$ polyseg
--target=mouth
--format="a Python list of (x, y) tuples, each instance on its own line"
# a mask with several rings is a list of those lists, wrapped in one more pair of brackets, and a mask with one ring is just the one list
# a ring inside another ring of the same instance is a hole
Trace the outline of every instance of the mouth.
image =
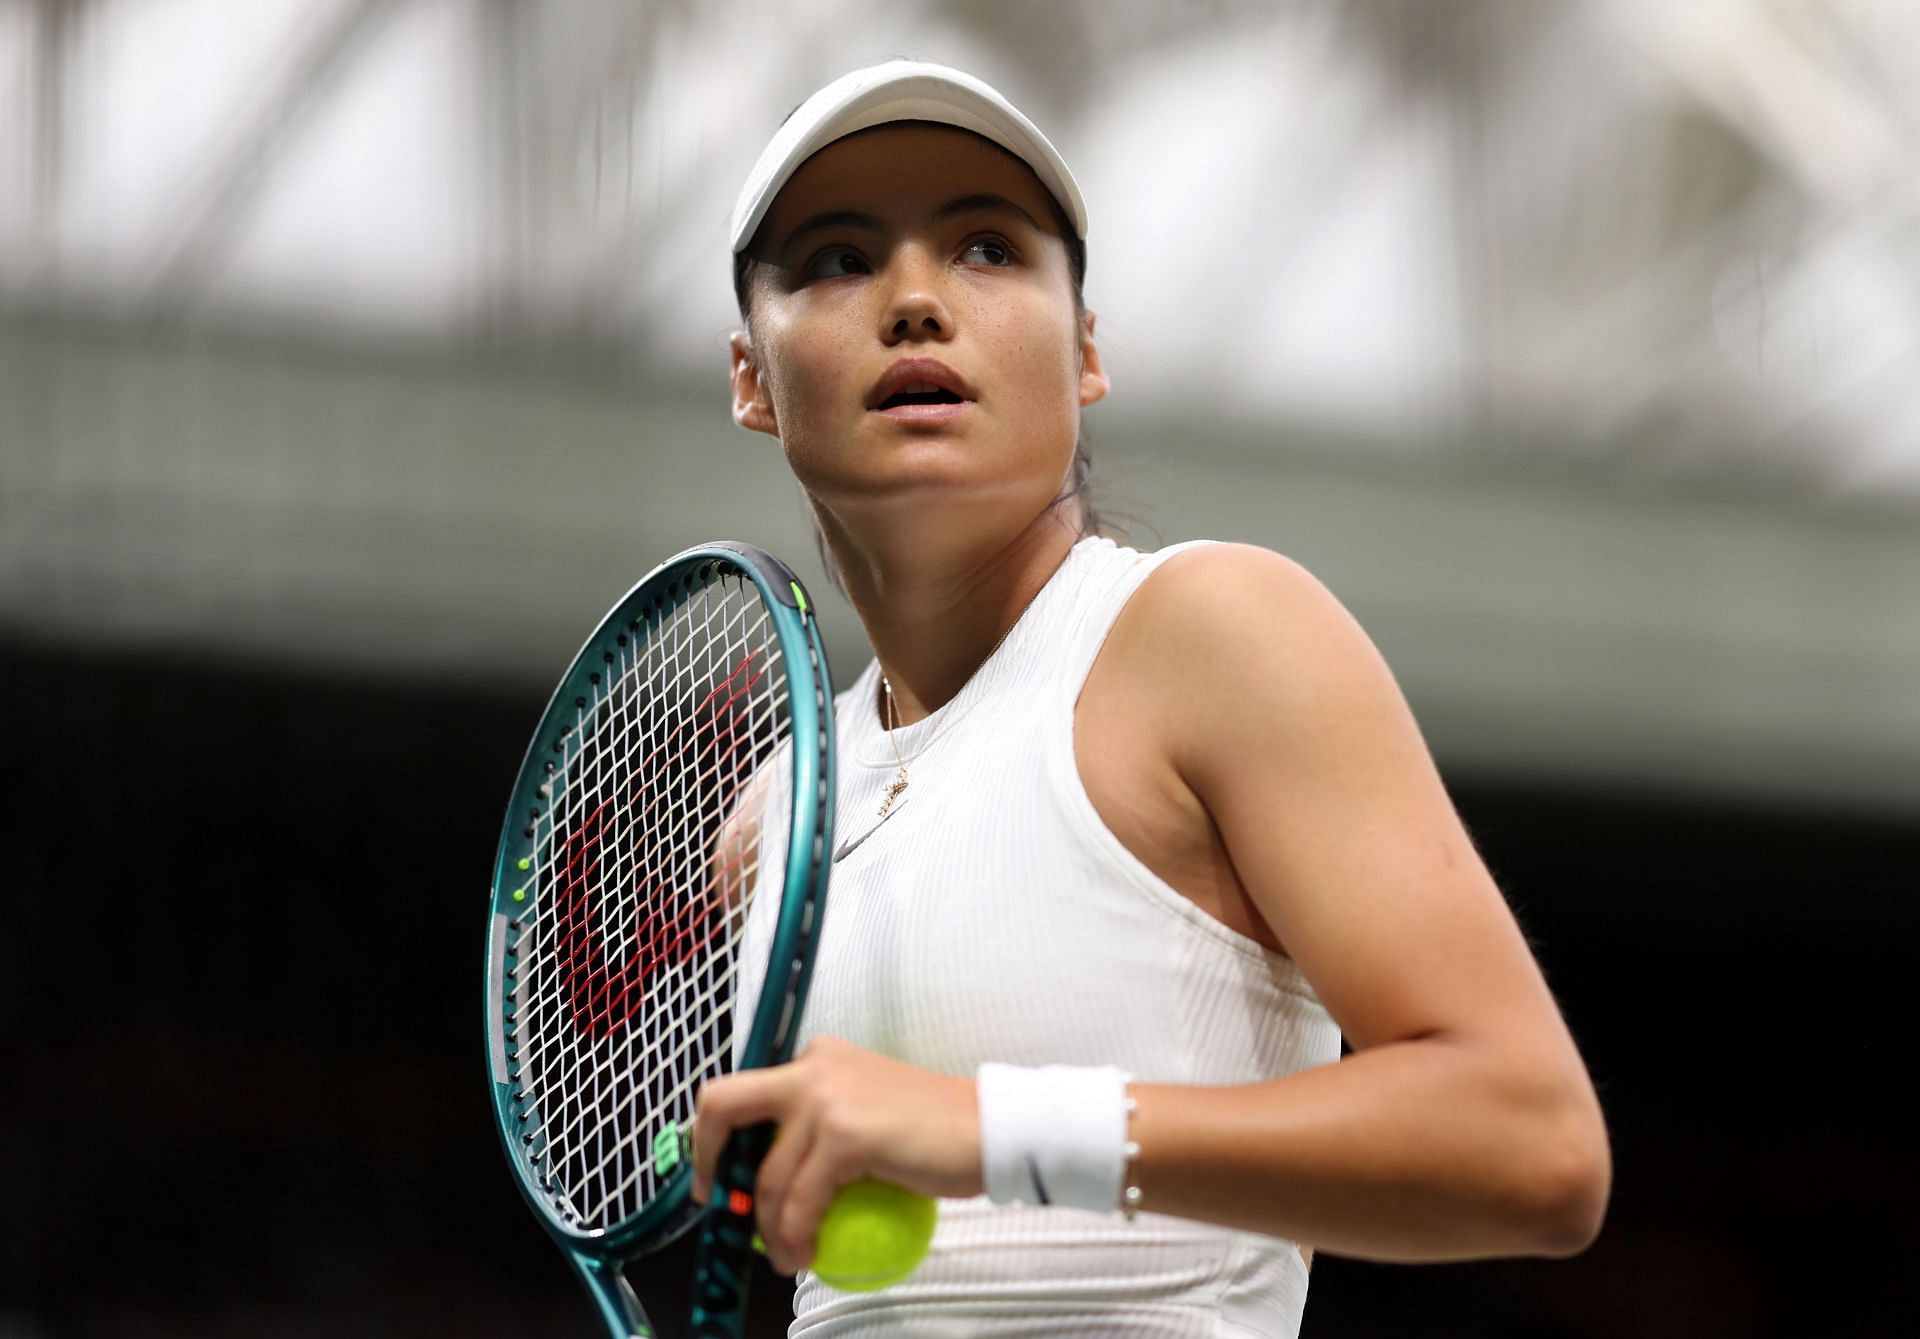
[(919, 405), (958, 405), (966, 402), (956, 392), (943, 388), (902, 390), (886, 397), (876, 408), (883, 412), (900, 406)]
[(950, 391), (942, 389), (928, 392), (902, 391), (888, 397), (871, 411), (897, 424), (927, 426), (951, 423), (965, 414), (975, 402), (962, 398)]
[(935, 358), (903, 358), (891, 366), (870, 391), (866, 402), (868, 410), (899, 424), (935, 425), (950, 422), (964, 414), (975, 402), (973, 390), (958, 373)]

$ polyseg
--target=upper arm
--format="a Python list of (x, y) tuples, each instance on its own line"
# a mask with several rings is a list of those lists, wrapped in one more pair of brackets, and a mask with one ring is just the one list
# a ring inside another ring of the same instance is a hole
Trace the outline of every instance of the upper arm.
[(1128, 665), (1141, 675), (1168, 758), (1213, 819), (1243, 887), (1356, 1049), (1417, 1037), (1498, 1038), (1508, 1050), (1521, 1046), (1564, 1078), (1585, 1075), (1523, 937), (1457, 816), (1406, 704), (1377, 650), (1336, 599), (1299, 566), (1265, 549), (1212, 545), (1172, 559), (1134, 597), (1144, 603)]

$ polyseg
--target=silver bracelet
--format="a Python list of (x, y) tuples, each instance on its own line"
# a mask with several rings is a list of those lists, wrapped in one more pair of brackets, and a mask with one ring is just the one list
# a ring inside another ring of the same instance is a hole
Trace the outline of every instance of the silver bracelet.
[(1133, 1097), (1129, 1083), (1124, 1104), (1126, 1120), (1126, 1140), (1124, 1144), (1123, 1188), (1121, 1209), (1126, 1219), (1131, 1222), (1137, 1213), (1142, 1197), (1138, 1182), (1137, 1162), (1140, 1151), (1139, 1143), (1133, 1137), (1133, 1119), (1138, 1100)]

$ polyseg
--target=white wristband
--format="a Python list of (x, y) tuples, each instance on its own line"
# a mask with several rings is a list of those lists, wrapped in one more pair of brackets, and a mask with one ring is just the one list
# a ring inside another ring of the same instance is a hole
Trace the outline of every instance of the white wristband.
[(1107, 1212), (1120, 1207), (1127, 1160), (1127, 1085), (1132, 1077), (1117, 1068), (1053, 1066), (1030, 1068), (986, 1062), (976, 1074), (981, 1127), (983, 1180), (992, 1202), (1069, 1206)]

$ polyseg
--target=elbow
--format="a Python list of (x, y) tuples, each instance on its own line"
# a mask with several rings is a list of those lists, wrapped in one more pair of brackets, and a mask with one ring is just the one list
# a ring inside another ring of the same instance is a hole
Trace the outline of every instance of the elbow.
[(1561, 1128), (1545, 1142), (1547, 1147), (1534, 1176), (1531, 1221), (1534, 1254), (1562, 1260), (1582, 1253), (1598, 1238), (1610, 1197), (1612, 1177), (1611, 1153), (1604, 1123), (1596, 1106), (1588, 1105), (1583, 1112), (1559, 1122)]

